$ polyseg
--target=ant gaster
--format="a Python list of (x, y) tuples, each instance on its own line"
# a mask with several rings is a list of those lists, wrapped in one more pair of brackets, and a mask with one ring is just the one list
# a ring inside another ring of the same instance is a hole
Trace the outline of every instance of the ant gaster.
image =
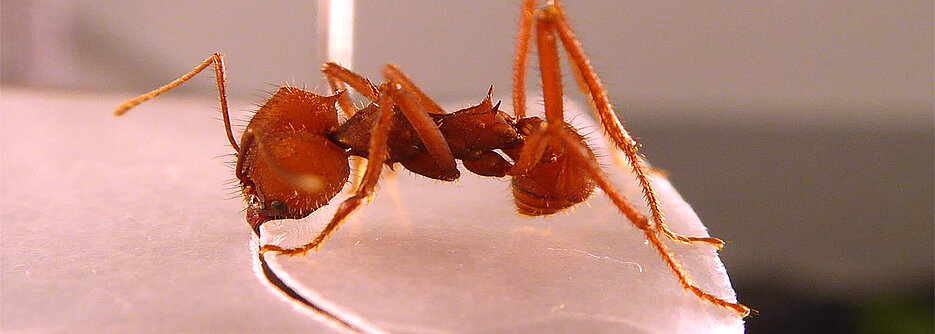
[[(569, 24), (559, 0), (552, 0), (544, 7), (536, 9), (537, 0), (524, 0), (514, 61), (513, 118), (499, 109), (500, 103), (493, 105), (490, 96), (493, 87), (479, 105), (447, 114), (394, 65), (387, 65), (381, 70), (386, 82), (378, 85), (335, 63), (327, 63), (322, 68), (334, 95), (320, 96), (295, 87), (282, 87), (257, 111), (247, 126), (238, 145), (232, 133), (225, 91), (226, 74), (222, 54), (214, 54), (189, 73), (162, 87), (122, 104), (114, 114), (120, 115), (139, 104), (176, 87), (212, 64), (215, 68), (221, 108), (228, 139), (237, 156), (235, 171), (247, 204), (247, 221), (258, 234), (260, 225), (270, 220), (303, 218), (326, 204), (342, 190), (350, 175), (349, 156), (366, 157), (368, 163), (360, 182), (353, 195), (341, 203), (331, 220), (315, 239), (300, 248), (286, 249), (273, 245), (265, 245), (260, 251), (294, 255), (317, 250), (347, 217), (372, 197), (384, 164), (400, 164), (409, 171), (434, 179), (451, 182), (460, 176), (456, 161), (460, 160), (468, 171), (484, 176), (511, 177), (514, 200), (520, 213), (526, 215), (550, 215), (582, 202), (593, 194), (595, 187), (600, 187), (628, 220), (641, 230), (685, 289), (702, 299), (745, 316), (751, 311), (746, 306), (721, 299), (697, 288), (659, 236), (678, 242), (708, 244), (720, 249), (724, 242), (716, 238), (681, 236), (668, 228), (647, 175), (648, 167), (637, 152), (638, 145), (630, 136), (614, 113), (607, 95)], [(627, 157), (650, 208), (651, 217), (647, 218), (632, 207), (610, 182), (580, 134), (563, 120), (563, 97), (558, 52), (559, 40), (567, 52), (582, 92), (589, 96), (603, 126), (615, 144)], [(545, 109), (545, 119), (525, 116), (525, 75), (533, 26), (535, 30)], [(372, 102), (358, 111), (347, 92), (349, 86)], [(339, 123), (337, 104), (347, 116), (347, 122)], [(513, 162), (500, 155), (497, 151), (505, 153)]]

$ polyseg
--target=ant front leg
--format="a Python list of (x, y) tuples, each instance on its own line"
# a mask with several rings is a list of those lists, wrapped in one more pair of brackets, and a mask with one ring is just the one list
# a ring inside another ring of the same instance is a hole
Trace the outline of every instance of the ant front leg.
[[(399, 85), (400, 89), (395, 91), (394, 99), (399, 109), (410, 123), (425, 146), (428, 155), (413, 161), (403, 162), (405, 167), (422, 175), (446, 181), (454, 181), (460, 177), (460, 172), (457, 168), (456, 161), (446, 140), (438, 126), (431, 117), (428, 110), (424, 109), (424, 105), (434, 105), (434, 103), (397, 68), (392, 65), (386, 65), (382, 71), (387, 80), (393, 85)], [(422, 100), (417, 99), (419, 95), (423, 96)], [(408, 87), (415, 90), (411, 92)], [(435, 108), (441, 109), (435, 104)]]
[(400, 85), (405, 90), (410, 92), (415, 95), (423, 109), (430, 114), (445, 114), (446, 112), (420, 89), (412, 80), (395, 65), (391, 64), (386, 64), (381, 71), (385, 78)]
[(381, 71), (386, 79), (391, 83), (392, 89), (387, 90), (373, 88), (369, 80), (335, 63), (326, 63), (321, 70), (329, 77), (346, 83), (372, 101), (376, 102), (380, 95), (387, 93), (394, 94), (394, 102), (396, 106), (412, 126), (419, 138), (425, 146), (428, 154), (416, 156), (416, 160), (403, 161), (404, 166), (408, 169), (422, 175), (445, 181), (452, 181), (460, 177), (455, 159), (447, 142), (429, 113), (444, 114), (443, 110), (420, 89), (397, 67), (391, 64), (385, 65)]
[[(330, 62), (323, 65), (321, 70), (327, 77), (332, 88), (332, 93), (336, 93), (339, 90), (343, 89), (348, 85), (375, 103), (378, 97), (378, 90), (373, 85), (371, 81), (356, 73), (351, 70), (333, 62)], [(388, 64), (383, 67), (382, 72), (387, 79), (401, 86), (403, 90), (408, 91), (415, 95), (422, 108), (431, 114), (445, 114), (444, 110), (439, 106), (429, 97), (406, 75), (396, 66), (392, 64)]]
[[(338, 104), (345, 113), (348, 119), (352, 118), (358, 110), (351, 101), (350, 96), (346, 91), (348, 84), (355, 90), (373, 102), (376, 102), (378, 98), (377, 89), (371, 81), (344, 67), (334, 62), (329, 62), (322, 65), (320, 69), (322, 73), (326, 76), (333, 93), (337, 93), (340, 89), (346, 92), (339, 97)], [(360, 170), (362, 166), (366, 166), (366, 162), (360, 160), (355, 157), (350, 161), (354, 170)], [(354, 189), (360, 186), (362, 179), (362, 175), (357, 174), (351, 183)]]
[(322, 231), (310, 242), (300, 247), (288, 249), (273, 245), (266, 245), (261, 248), (261, 253), (272, 252), (293, 256), (300, 254), (306, 254), (310, 251), (319, 249), (324, 241), (328, 239), (346, 219), (373, 195), (388, 153), (387, 145), (391, 119), (394, 104), (393, 97), (396, 88), (389, 84), (385, 84), (380, 87), (381, 94), (378, 99), (380, 119), (374, 126), (370, 143), (370, 151), (367, 158), (368, 163), (361, 182), (353, 196), (343, 201), (330, 221)]
[[(377, 102), (378, 98), (378, 94), (377, 87), (374, 86), (371, 81), (344, 67), (334, 62), (327, 62), (320, 69), (327, 78), (331, 87), (333, 93), (346, 88), (348, 85), (368, 99), (373, 102)], [(358, 110), (353, 105), (348, 94), (343, 94), (339, 100), (339, 104), (348, 117), (353, 116)]]

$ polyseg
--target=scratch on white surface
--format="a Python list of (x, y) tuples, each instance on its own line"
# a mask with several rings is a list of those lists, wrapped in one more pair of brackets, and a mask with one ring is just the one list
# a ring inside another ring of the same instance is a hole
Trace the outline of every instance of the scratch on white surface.
[(560, 310), (560, 315), (569, 318), (599, 321), (609, 323), (614, 323), (624, 325), (629, 328), (628, 332), (635, 333), (657, 333), (658, 331), (652, 329), (644, 326), (629, 319), (608, 315), (592, 313), (587, 313), (572, 311)]
[(550, 308), (550, 312), (555, 312), (563, 309), (567, 306), (564, 304), (560, 304), (558, 305), (557, 305), (551, 309)]
[(527, 225), (524, 225), (520, 227), (513, 228), (512, 231), (516, 233), (526, 233), (537, 234), (543, 237), (548, 237), (552, 235), (552, 227), (550, 226), (546, 228), (539, 228)]
[(278, 233), (272, 237), (272, 244), (280, 245), (287, 237), (286, 233)]
[(579, 253), (594, 258), (622, 264), (632, 265), (636, 267), (640, 271), (638, 272), (643, 272), (643, 267), (639, 264), (634, 262), (624, 261), (612, 258), (608, 256), (602, 256), (593, 254), (586, 251), (576, 249), (562, 248), (556, 248), (548, 247), (547, 249), (554, 251), (565, 251)]
[(404, 226), (411, 226), (411, 220), (407, 209), (403, 202), (402, 196), (400, 192), (399, 178), (397, 173), (389, 172), (384, 174), (382, 181), (384, 185), (383, 189), (387, 192), (389, 197), (392, 201), (395, 213), (400, 223)]
[(419, 324), (388, 323), (377, 323), (393, 332), (401, 332), (417, 334), (438, 334), (449, 333), (451, 332), (440, 329), (417, 325)]

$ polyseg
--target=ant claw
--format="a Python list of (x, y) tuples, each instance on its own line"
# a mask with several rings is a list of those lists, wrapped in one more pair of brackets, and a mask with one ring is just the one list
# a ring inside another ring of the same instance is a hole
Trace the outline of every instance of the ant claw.
[(707, 243), (711, 245), (717, 249), (715, 250), (721, 250), (725, 244), (725, 242), (717, 238), (707, 237), (690, 237), (688, 238), (690, 242), (702, 242)]
[(259, 251), (261, 255), (263, 255), (269, 252), (273, 252), (282, 253), (286, 250), (278, 246), (272, 245), (265, 245), (261, 247), (260, 251)]

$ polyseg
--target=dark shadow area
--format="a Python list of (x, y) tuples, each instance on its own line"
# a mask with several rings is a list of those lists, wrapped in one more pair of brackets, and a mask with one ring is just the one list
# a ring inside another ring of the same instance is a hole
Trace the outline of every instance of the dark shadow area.
[(632, 115), (628, 126), (644, 147), (642, 151), (654, 165), (668, 171), (670, 180), (701, 217), (711, 234), (729, 242), (720, 253), (742, 302), (761, 311), (759, 316), (749, 319), (749, 333), (933, 333), (933, 298), (935, 195), (933, 175), (935, 155), (932, 120), (908, 128), (861, 123), (860, 116), (835, 124), (770, 124), (762, 121), (749, 126), (718, 124), (716, 120), (702, 122), (654, 120), (652, 108), (628, 111)]
[(279, 289), (284, 294), (307, 307), (313, 311), (320, 314), (331, 321), (350, 331), (357, 333), (365, 333), (362, 329), (347, 321), (335, 314), (323, 308), (302, 296), (299, 293), (282, 281), (269, 266), (263, 254), (258, 254), (258, 256), (262, 269), (264, 275), (270, 283)]
[(933, 302), (935, 295), (931, 283), (923, 286), (908, 286), (898, 292), (890, 293), (870, 293), (859, 298), (849, 298), (831, 299), (784, 288), (783, 282), (765, 279), (760, 281), (750, 282), (739, 282), (734, 286), (744, 301), (758, 309), (761, 313), (748, 319), (746, 329), (750, 334), (773, 333), (827, 334), (842, 333), (882, 334), (887, 333), (932, 333), (935, 329), (935, 308)]

